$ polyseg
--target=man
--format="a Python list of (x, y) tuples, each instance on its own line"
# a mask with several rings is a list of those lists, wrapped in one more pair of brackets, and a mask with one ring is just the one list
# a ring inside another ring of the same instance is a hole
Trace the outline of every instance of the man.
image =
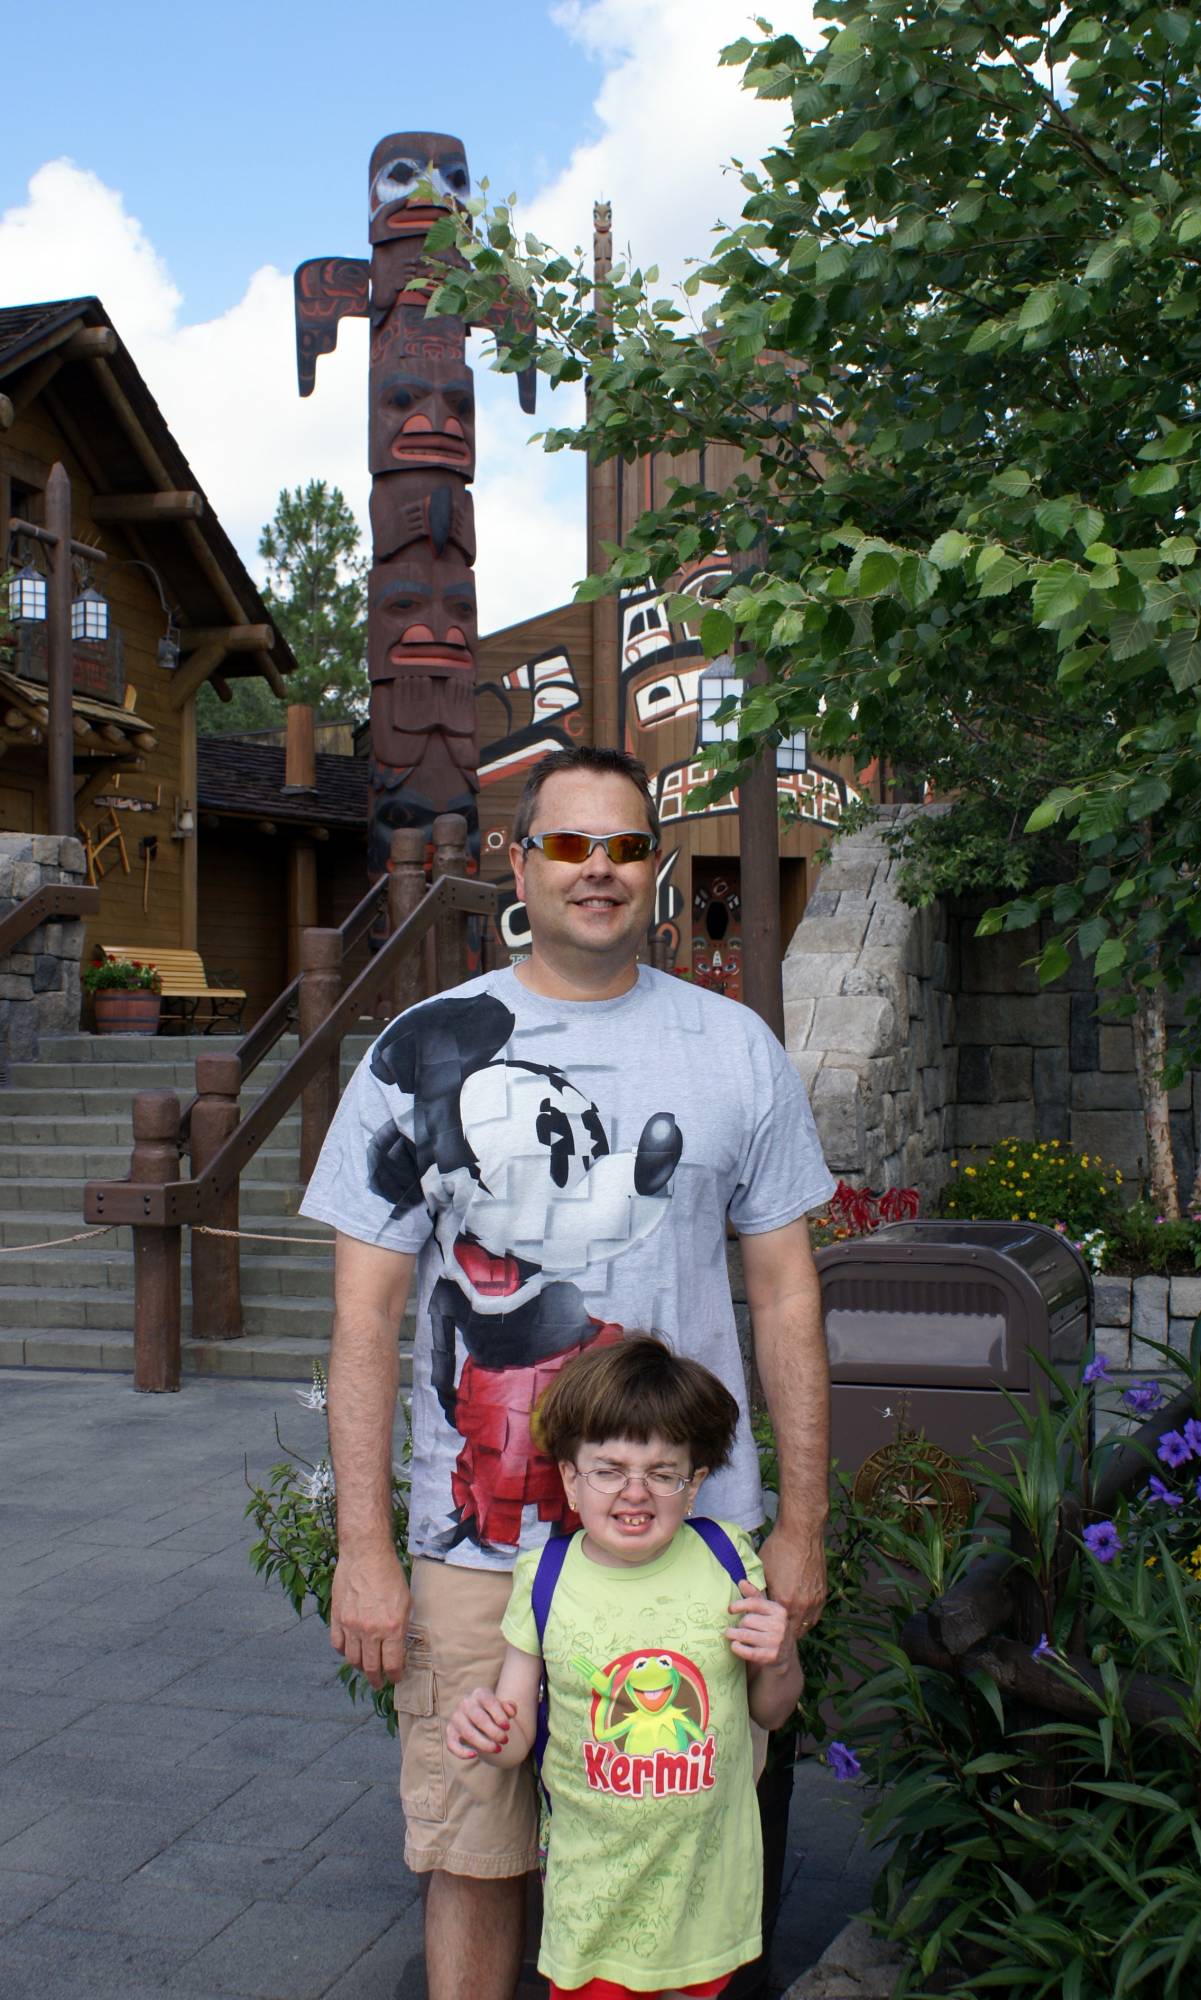
[[(441, 1733), (461, 1694), (496, 1672), (503, 1650), (500, 1628), (516, 1554), (571, 1521), (557, 1473), (530, 1436), (530, 1411), (568, 1356), (633, 1327), (649, 1327), (720, 1374), (743, 1406), (733, 1463), (702, 1489), (701, 1509), (754, 1528), (762, 1505), (725, 1264), (726, 1215), (741, 1234), (757, 1364), (778, 1438), (782, 1489), (778, 1518), (761, 1551), (770, 1590), (802, 1630), (819, 1617), (826, 1587), (822, 1538), (827, 1502), (827, 1363), (805, 1213), (832, 1192), (803, 1088), (779, 1044), (748, 1009), (636, 964), (653, 908), (660, 829), (642, 765), (621, 753), (580, 748), (553, 753), (533, 769), (519, 805), (510, 857), (533, 937), (529, 960), (483, 976), (402, 1015), (380, 1037), (345, 1094), (302, 1208), (338, 1229), (328, 1416), (338, 1493), (339, 1553), (331, 1609), (332, 1644), (375, 1683), (396, 1681), (408, 1866), (431, 1877), (425, 1914), (429, 2000), (510, 2000), (520, 1965), (525, 1874), (537, 1863), (534, 1793), (528, 1770), (447, 1774)], [(413, 1401), (412, 1596), (391, 1540), (391, 1429), (398, 1387), (397, 1335), (415, 1267), (419, 1281)]]

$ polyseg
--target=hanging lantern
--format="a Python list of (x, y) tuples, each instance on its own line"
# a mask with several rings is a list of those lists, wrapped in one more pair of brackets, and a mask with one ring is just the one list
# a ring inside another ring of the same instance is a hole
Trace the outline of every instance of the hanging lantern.
[(699, 745), (708, 746), (727, 741), (738, 741), (739, 725), (736, 715), (720, 722), (714, 719), (724, 702), (742, 695), (744, 683), (736, 673), (730, 655), (722, 655), (711, 664), (700, 677), (698, 692), (699, 698)]
[(778, 774), (803, 773), (808, 767), (807, 731), (802, 730), (793, 734), (782, 737), (776, 748), (776, 769)]
[(101, 644), (107, 640), (109, 631), (109, 607), (107, 601), (90, 583), (71, 604), (71, 635), (73, 640)]
[(47, 620), (47, 587), (45, 578), (29, 561), (10, 579), (8, 598), (9, 619), (13, 625), (43, 623)]

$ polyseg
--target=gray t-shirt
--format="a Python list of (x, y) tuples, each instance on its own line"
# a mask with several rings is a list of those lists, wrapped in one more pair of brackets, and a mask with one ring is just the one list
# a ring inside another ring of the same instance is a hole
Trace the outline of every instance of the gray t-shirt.
[(635, 985), (614, 1000), (554, 1001), (527, 990), (510, 967), (484, 975), (399, 1016), (374, 1043), (344, 1094), (301, 1209), (356, 1239), (418, 1256), (410, 1546), (414, 1555), (500, 1570), (566, 1520), (559, 1474), (531, 1442), (530, 1411), (563, 1362), (591, 1342), (646, 1328), (711, 1368), (737, 1396), (742, 1413), (733, 1462), (705, 1483), (697, 1503), (704, 1513), (755, 1528), (763, 1511), (725, 1260), (726, 1216), (743, 1235), (777, 1230), (828, 1198), (835, 1186), (823, 1162), (805, 1090), (779, 1043), (749, 1008), (642, 966)]

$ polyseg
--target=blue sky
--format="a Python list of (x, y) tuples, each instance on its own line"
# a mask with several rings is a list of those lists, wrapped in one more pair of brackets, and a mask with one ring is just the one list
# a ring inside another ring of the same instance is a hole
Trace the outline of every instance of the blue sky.
[[(726, 161), (759, 157), (773, 142), (786, 113), (749, 97), (717, 52), (747, 28), (752, 5), (727, 0), (460, 0), (458, 6), (369, 8), (363, 0), (203, 0), (196, 6), (113, 0), (100, 16), (77, 0), (60, 0), (28, 53), (28, 87), (9, 69), (0, 160), (0, 305), (94, 293), (102, 299), (236, 547), (260, 578), (257, 540), (281, 489), (318, 477), (341, 486), (367, 533), (365, 323), (343, 322), (336, 354), (321, 359), (315, 394), (301, 402), (295, 380), (291, 272), (305, 257), (366, 255), (366, 171), (373, 144), (390, 130), (433, 129), (460, 135), (474, 176), (523, 198), (523, 223), (562, 249), (591, 242), (593, 201), (612, 201), (615, 245), (662, 269), (661, 293), (707, 245), (718, 218), (735, 219), (744, 197)], [(572, 454), (548, 457), (529, 439), (537, 426), (570, 422), (579, 392), (541, 398), (536, 421), (520, 415), (511, 380), (491, 376), (480, 340), (473, 343), (478, 402), (477, 573), (482, 629), (493, 630), (566, 601), (584, 569), (584, 468)], [(809, 32), (810, 0), (776, 0), (775, 25)]]
[(287, 271), (308, 255), (360, 253), (365, 239), (367, 163), (374, 142), (389, 131), (416, 128), (449, 131), (466, 138), (472, 173), (528, 197), (549, 180), (577, 143), (596, 134), (593, 104), (602, 65), (552, 19), (546, 0), (469, 1), (454, 7), (377, 6), (362, 0), (205, 0), (195, 7), (117, 0), (101, 13), (77, 0), (60, 0), (53, 11), (55, 56), (42, 38), (37, 88), (24, 90), (10, 67), (0, 163), (0, 210), (22, 200), (30, 174), (47, 159), (66, 155), (124, 193), (152, 240), (164, 251), (191, 318), (217, 314), (229, 303), (235, 276), (268, 261)]

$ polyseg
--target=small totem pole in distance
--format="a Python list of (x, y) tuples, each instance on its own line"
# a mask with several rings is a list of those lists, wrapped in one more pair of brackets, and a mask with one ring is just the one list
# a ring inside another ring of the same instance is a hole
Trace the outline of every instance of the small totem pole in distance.
[[(371, 157), (369, 199), (370, 261), (318, 258), (299, 265), (294, 279), (299, 394), (311, 394), (318, 355), (334, 350), (339, 320), (349, 315), (370, 317), (369, 444), (373, 553), (368, 602), (371, 755), (368, 866), (373, 878), (385, 869), (393, 828), (430, 825), (438, 814), (454, 810), (467, 818), (471, 852), (479, 854), (475, 704), (477, 621), (474, 579), (475, 534), (470, 485), (475, 469), (474, 389), (465, 351), (466, 325), (456, 317), (427, 318), (428, 280), (438, 260), (425, 258), (425, 237), (440, 213), (464, 203), (471, 183), (462, 142), (445, 134), (414, 132), (389, 135), (378, 143)], [(533, 370), (518, 377), (522, 409), (534, 410)], [(413, 195), (424, 182), (441, 198), (436, 204)]]

